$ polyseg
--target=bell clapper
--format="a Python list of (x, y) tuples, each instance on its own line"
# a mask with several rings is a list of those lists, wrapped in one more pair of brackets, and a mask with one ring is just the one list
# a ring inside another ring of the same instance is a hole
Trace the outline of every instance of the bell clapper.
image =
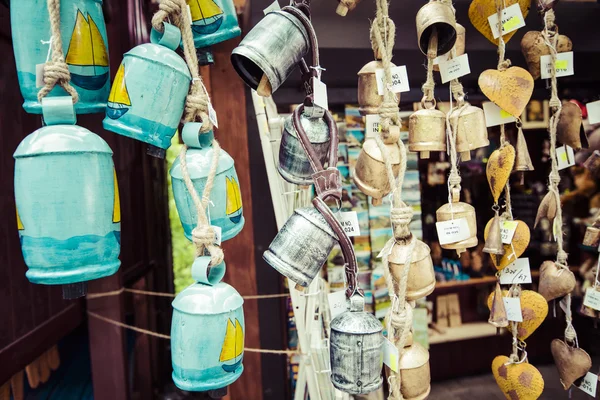
[(261, 79), (257, 88), (257, 93), (262, 97), (270, 97), (272, 93), (272, 88), (268, 78), (266, 74), (263, 74), (262, 78)]
[(430, 152), (428, 151), (424, 151), (420, 152), (420, 155), (422, 159), (429, 159), (430, 157)]

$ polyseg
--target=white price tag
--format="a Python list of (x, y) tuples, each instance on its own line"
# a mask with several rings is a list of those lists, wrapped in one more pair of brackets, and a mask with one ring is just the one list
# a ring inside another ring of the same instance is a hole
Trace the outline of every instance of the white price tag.
[(589, 395), (595, 398), (596, 394), (598, 379), (598, 375), (588, 372), (582, 380), (580, 385), (577, 387), (584, 392)]
[(218, 226), (211, 225), (215, 233), (215, 244), (218, 246), (220, 246), (222, 241), (222, 228)]
[(505, 244), (511, 244), (513, 238), (515, 233), (515, 231), (518, 225), (518, 221), (504, 221), (501, 227), (501, 233), (502, 243)]
[[(562, 53), (558, 53), (556, 58), (555, 65), (556, 77), (561, 77), (574, 75), (573, 52), (564, 52)], [(551, 79), (552, 64), (552, 60), (551, 55), (544, 55), (540, 57), (541, 79)]]
[(314, 104), (324, 109), (324, 110), (328, 110), (328, 104), (327, 89), (326, 84), (318, 79), (313, 79), (313, 88)]
[(556, 149), (556, 154), (558, 165), (558, 169), (561, 170), (569, 167), (574, 165), (575, 163), (574, 151), (570, 146), (564, 145)]
[[(397, 66), (391, 68), (392, 82), (391, 90), (393, 93), (397, 93), (410, 91), (409, 83), (408, 79), (406, 66)], [(384, 69), (376, 69), (376, 76), (378, 91), (379, 96), (384, 94)]]
[(500, 284), (521, 284), (532, 283), (532, 279), (531, 275), (529, 259), (527, 258), (520, 258), (513, 263), (504, 268), (499, 272)]
[(436, 222), (436, 229), (438, 234), (440, 246), (441, 245), (458, 242), (466, 239), (470, 237), (470, 232), (467, 221), (464, 217), (459, 219), (440, 222)]
[(365, 116), (365, 137), (367, 138), (374, 137), (378, 136), (381, 131), (380, 122), (380, 116), (376, 114), (370, 114)]
[(503, 297), (503, 301), (505, 306), (508, 321), (521, 322), (523, 321), (521, 306), (520, 302), (520, 298), (516, 297), (513, 298), (509, 297)]
[(445, 83), (471, 73), (468, 59), (468, 55), (466, 53), (462, 55), (447, 61), (440, 62), (439, 66), (442, 83)]
[(346, 299), (345, 290), (341, 290), (336, 292), (330, 293), (328, 295), (328, 301), (330, 309), (331, 318), (332, 320), (339, 315), (346, 311), (347, 307), (347, 303)]
[[(525, 26), (525, 22), (519, 5), (518, 3), (510, 6), (504, 9), (502, 15), (502, 35), (504, 35)], [(498, 30), (498, 17), (496, 12), (488, 17), (488, 21), (494, 38), (496, 39), (500, 36)]]
[(584, 305), (588, 307), (592, 308), (598, 311), (600, 311), (600, 291), (595, 289), (594, 287), (589, 287), (586, 291), (584, 299)]
[(490, 102), (485, 102), (482, 104), (484, 112), (486, 121), (486, 127), (491, 127), (512, 122), (516, 121), (516, 118), (507, 112), (503, 110), (498, 106), (494, 103)]
[(211, 102), (209, 102), (208, 105), (208, 115), (209, 119), (214, 126), (214, 127), (218, 128), (218, 123), (217, 114), (214, 108), (213, 107)]
[(344, 231), (349, 237), (360, 236), (360, 228), (356, 211), (350, 211), (348, 212), (340, 212), (338, 216), (338, 220)]
[(595, 124), (600, 123), (600, 100), (592, 102), (586, 104), (586, 107), (588, 115), (588, 122), (591, 124)]
[(45, 86), (44, 79), (44, 68), (45, 64), (43, 63), (41, 64), (37, 64), (36, 67), (36, 87), (39, 88)]
[(275, 0), (275, 1), (268, 6), (268, 7), (263, 10), (264, 15), (268, 14), (270, 12), (280, 10), (280, 6), (277, 0)]
[(384, 336), (383, 351), (383, 360), (384, 364), (388, 366), (392, 370), (395, 372), (398, 372), (398, 368), (399, 354), (398, 350), (394, 344), (388, 339)]

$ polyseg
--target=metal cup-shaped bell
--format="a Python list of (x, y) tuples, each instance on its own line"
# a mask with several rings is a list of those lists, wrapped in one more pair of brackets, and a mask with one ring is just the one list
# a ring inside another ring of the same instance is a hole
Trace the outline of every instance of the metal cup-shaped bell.
[(263, 257), (266, 262), (282, 274), (292, 280), (300, 287), (306, 287), (310, 284), (326, 261), (333, 247), (338, 241), (337, 237), (332, 229), (320, 212), (312, 207), (297, 208), (278, 233), (270, 245), (268, 250), (264, 252)]
[(423, 54), (427, 54), (430, 40), (433, 33), (437, 32), (438, 37), (437, 54), (444, 54), (450, 51), (453, 47), (457, 39), (456, 22), (454, 12), (450, 3), (434, 0), (424, 5), (418, 12), (416, 18), (416, 23), (418, 38), (418, 44)]
[[(309, 185), (313, 184), (312, 175), (314, 173), (307, 155), (302, 146), (292, 120), (292, 115), (285, 120), (279, 153), (279, 157), (278, 170), (282, 177), (288, 182), (300, 185)], [(301, 123), (314, 150), (322, 164), (327, 163), (331, 140), (329, 128), (325, 120), (320, 117), (318, 118), (308, 117), (304, 111), (300, 118)]]
[(557, 139), (562, 143), (571, 147), (575, 150), (578, 150), (582, 148), (582, 135), (587, 143), (587, 139), (585, 136), (585, 132), (582, 123), (582, 109), (576, 104), (569, 102), (562, 105), (557, 128)]
[(453, 189), (452, 198), (452, 203), (447, 203), (441, 206), (436, 212), (436, 218), (437, 222), (456, 220), (462, 218), (466, 219), (470, 234), (469, 238), (462, 240), (458, 242), (441, 245), (442, 248), (456, 250), (459, 255), (468, 248), (474, 247), (478, 245), (477, 232), (477, 227), (476, 216), (474, 207), (469, 204), (459, 201), (460, 195), (458, 189)]
[[(383, 102), (383, 95), (378, 94), (378, 89), (376, 75), (376, 69), (383, 69), (383, 62), (375, 60), (366, 64), (358, 73), (358, 95), (359, 111), (361, 115), (377, 114)], [(396, 93), (395, 95), (398, 100), (398, 104), (400, 101), (400, 93)], [(391, 67), (396, 67), (392, 62)]]
[(525, 138), (523, 132), (519, 127), (517, 138), (516, 151), (516, 157), (514, 169), (516, 171), (533, 171), (534, 169), (530, 156)]
[(600, 228), (596, 226), (596, 223), (594, 226), (590, 226), (586, 228), (586, 231), (584, 236), (583, 243), (584, 246), (588, 246), (596, 248), (600, 245)]
[(408, 273), (406, 293), (406, 299), (409, 301), (420, 299), (432, 293), (435, 288), (435, 275), (429, 247), (423, 242), (413, 236), (407, 243), (397, 240), (393, 246), (390, 254), (388, 257), (389, 266), (395, 282), (400, 282), (404, 269), (408, 266), (404, 263), (409, 254), (411, 239), (416, 241), (411, 257), (410, 269)]
[(295, 68), (297, 64), (306, 54), (310, 48), (308, 33), (300, 20), (290, 13), (283, 11), (274, 11), (269, 13), (255, 26), (249, 32), (232, 52), (231, 61), (236, 71), (248, 86), (256, 90), (260, 96), (268, 96), (279, 88)]
[(488, 321), (490, 324), (498, 328), (508, 327), (508, 321), (506, 308), (504, 303), (502, 291), (499, 282), (497, 282), (494, 293), (490, 309), (490, 315)]
[(381, 348), (383, 344), (382, 325), (376, 317), (371, 313), (363, 311), (364, 305), (364, 299), (362, 295), (354, 294), (350, 300), (350, 309), (339, 315), (331, 321), (330, 353), (331, 367), (331, 379), (334, 387), (344, 392), (352, 394), (365, 394), (378, 389), (382, 384), (383, 380), (381, 374), (383, 364), (381, 354)]
[(430, 151), (446, 151), (446, 116), (442, 111), (432, 108), (428, 109), (424, 108), (413, 113), (409, 118), (409, 142), (408, 147), (410, 152), (419, 152), (422, 158), (426, 159), (430, 157)]
[(429, 352), (421, 345), (417, 342), (413, 342), (410, 346), (405, 346), (404, 351), (401, 356), (398, 365), (401, 378), (401, 393), (405, 400), (422, 400), (427, 398), (430, 392), (431, 388), (430, 384), (431, 380), (429, 362)]
[[(457, 39), (454, 46), (455, 55), (453, 56), (457, 57), (465, 53), (466, 45), (466, 41), (465, 39), (466, 35), (466, 31), (464, 27), (460, 24), (456, 22)], [(435, 63), (433, 67), (434, 71), (439, 71), (439, 64)], [(446, 59), (448, 56), (448, 54), (438, 57), (441, 59)]]
[(504, 255), (505, 251), (502, 241), (501, 234), (501, 221), (499, 216), (497, 212), (493, 219), (492, 224), (489, 230), (489, 233), (484, 245), (483, 252), (493, 255), (499, 256)]
[(461, 160), (465, 161), (470, 160), (470, 151), (489, 145), (488, 135), (484, 113), (482, 109), (468, 104), (465, 108), (456, 108), (450, 115), (451, 126), (456, 130), (456, 151), (461, 154)]

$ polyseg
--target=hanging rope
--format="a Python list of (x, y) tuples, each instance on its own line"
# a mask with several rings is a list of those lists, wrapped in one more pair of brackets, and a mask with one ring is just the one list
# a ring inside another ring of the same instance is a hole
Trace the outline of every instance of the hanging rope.
[(38, 101), (41, 102), (43, 98), (51, 92), (58, 83), (72, 98), (73, 103), (77, 102), (79, 97), (77, 92), (70, 83), (71, 77), (70, 72), (66, 63), (63, 51), (63, 46), (60, 27), (60, 0), (47, 0), (47, 6), (50, 20), (51, 34), (50, 44), (51, 50), (51, 60), (45, 63), (43, 76), (44, 82), (44, 86), (38, 91)]

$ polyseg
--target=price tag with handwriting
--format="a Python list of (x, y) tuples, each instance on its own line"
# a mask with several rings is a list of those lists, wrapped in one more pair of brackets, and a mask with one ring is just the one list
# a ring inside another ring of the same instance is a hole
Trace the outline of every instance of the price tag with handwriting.
[[(393, 93), (397, 93), (410, 91), (409, 83), (408, 79), (406, 66), (397, 66), (391, 68), (391, 72), (392, 80), (391, 90)], [(384, 94), (384, 69), (376, 69), (376, 76), (378, 91), (379, 96)]]
[(440, 62), (439, 66), (442, 83), (445, 83), (471, 73), (468, 59), (468, 55), (466, 53), (450, 60)]
[(441, 245), (458, 242), (466, 239), (470, 237), (470, 232), (467, 221), (464, 217), (459, 219), (451, 220), (448, 221), (436, 222), (436, 228), (439, 238), (439, 242)]
[(578, 386), (577, 387), (584, 392), (591, 396), (595, 398), (596, 394), (598, 380), (598, 376), (597, 375), (590, 372), (588, 372), (582, 380), (580, 385)]
[[(564, 52), (562, 53), (557, 53), (557, 55), (554, 67), (555, 69), (556, 77), (561, 77), (574, 75), (573, 52)], [(541, 79), (550, 79), (552, 72), (552, 60), (551, 55), (544, 55), (540, 57)]]
[(586, 291), (584, 299), (584, 305), (588, 307), (592, 308), (598, 311), (600, 311), (600, 291), (593, 287), (589, 287)]
[(558, 165), (558, 169), (561, 170), (569, 167), (575, 165), (574, 151), (569, 145), (565, 145), (560, 147), (556, 148), (556, 154)]
[(398, 372), (398, 366), (399, 354), (398, 350), (394, 344), (388, 339), (384, 337), (383, 352), (383, 361), (385, 365), (386, 365), (395, 372)]
[(482, 103), (486, 121), (486, 126), (489, 127), (495, 126), (512, 122), (516, 121), (515, 117), (514, 117), (502, 109), (494, 103), (489, 102)]
[(508, 321), (521, 322), (523, 321), (521, 306), (520, 302), (520, 298), (516, 297), (512, 298), (513, 297), (503, 297), (503, 301), (505, 306)]
[(588, 122), (591, 124), (595, 124), (600, 123), (600, 100), (596, 100), (598, 101), (591, 102), (586, 104), (586, 108), (588, 113)]
[(313, 86), (314, 104), (324, 109), (324, 110), (328, 110), (328, 104), (327, 89), (326, 84), (318, 79), (313, 79)]
[(338, 216), (338, 220), (344, 231), (349, 237), (360, 236), (360, 228), (356, 211), (350, 211), (348, 212), (340, 212)]
[(346, 311), (347, 307), (347, 303), (346, 299), (345, 290), (341, 290), (336, 292), (330, 293), (328, 295), (328, 301), (330, 309), (331, 317), (332, 320), (339, 315)]
[(500, 280), (500, 284), (523, 284), (532, 283), (532, 279), (531, 275), (529, 259), (527, 258), (518, 258), (515, 262), (500, 270), (499, 274)]
[(365, 118), (365, 137), (369, 138), (378, 136), (381, 131), (380, 122), (380, 116), (376, 114), (368, 114)]
[(511, 244), (513, 238), (515, 233), (515, 231), (518, 225), (518, 221), (504, 221), (502, 226), (501, 229), (501, 233), (502, 243), (505, 244)]
[[(519, 5), (518, 3), (510, 6), (504, 9), (502, 15), (502, 35), (504, 35), (525, 26), (525, 22)], [(496, 12), (488, 17), (488, 21), (494, 38), (496, 39), (500, 36), (498, 30), (498, 17)]]

